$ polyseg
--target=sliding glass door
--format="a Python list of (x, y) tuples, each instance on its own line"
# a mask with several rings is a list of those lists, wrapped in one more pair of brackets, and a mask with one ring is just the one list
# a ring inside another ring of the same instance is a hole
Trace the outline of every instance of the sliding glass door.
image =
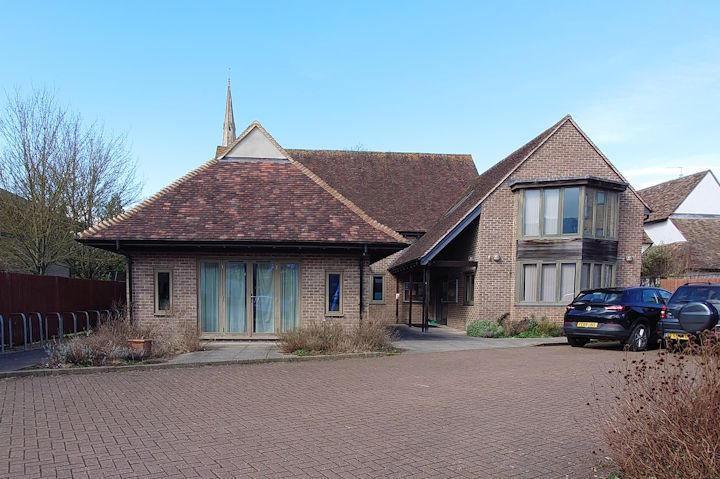
[(258, 333), (272, 333), (275, 329), (275, 289), (274, 272), (275, 268), (273, 263), (255, 263), (253, 267), (253, 332)]
[(300, 311), (300, 303), (299, 265), (295, 263), (278, 262), (228, 261), (207, 260), (199, 264), (199, 321), (202, 333), (209, 336), (231, 336), (273, 335), (281, 331), (288, 331), (299, 327)]
[(202, 263), (200, 267), (200, 323), (202, 332), (212, 333), (216, 333), (220, 331), (219, 321), (220, 317), (220, 291), (219, 287), (220, 277), (220, 263), (214, 262)]
[(246, 279), (246, 263), (229, 262), (226, 264), (225, 285), (225, 299), (225, 308), (226, 330), (230, 333), (246, 333), (247, 329), (247, 302)]

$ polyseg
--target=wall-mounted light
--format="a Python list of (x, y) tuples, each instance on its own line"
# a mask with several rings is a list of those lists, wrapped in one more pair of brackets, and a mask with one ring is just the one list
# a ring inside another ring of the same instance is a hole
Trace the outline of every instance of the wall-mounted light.
[(494, 261), (495, 262), (499, 262), (501, 259), (501, 257), (499, 253), (495, 253), (492, 255), (488, 256), (488, 260)]
[(634, 258), (632, 255), (627, 255), (625, 259), (628, 263), (633, 262)]

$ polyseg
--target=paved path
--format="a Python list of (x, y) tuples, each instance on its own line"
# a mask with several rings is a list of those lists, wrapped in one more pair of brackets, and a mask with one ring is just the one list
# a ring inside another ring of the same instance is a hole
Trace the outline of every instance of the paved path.
[(624, 355), (618, 350), (559, 346), (413, 354), (365, 359), (203, 367), (66, 376), (30, 377), (0, 380), (0, 477), (251, 477), (325, 477), (329, 478), (394, 477), (592, 477), (596, 457), (591, 453), (602, 445), (597, 432), (597, 415), (585, 403), (592, 402), (594, 379), (606, 376), (606, 371)]
[(31, 367), (43, 362), (47, 359), (47, 353), (43, 347), (37, 347), (26, 351), (21, 350), (10, 352), (0, 353), (0, 372), (20, 370)]
[(252, 360), (291, 357), (292, 355), (284, 354), (280, 352), (275, 342), (222, 342), (206, 342), (202, 351), (197, 351), (180, 355), (167, 362), (172, 363), (179, 363), (183, 364), (194, 363), (221, 362), (241, 360)]
[(431, 327), (428, 331), (423, 333), (419, 327), (410, 328), (406, 325), (398, 325), (394, 327), (398, 338), (395, 343), (398, 347), (411, 352), (439, 352), (469, 350), (511, 348), (533, 346), (544, 344), (566, 344), (568, 340), (564, 337), (552, 338), (505, 338), (499, 339), (468, 337), (465, 332), (445, 327)]
[[(434, 352), (523, 347), (541, 344), (566, 343), (565, 338), (516, 339), (493, 339), (468, 337), (465, 332), (447, 328), (435, 327), (423, 334), (419, 328), (409, 328), (405, 325), (395, 325), (397, 339), (394, 344), (399, 348), (409, 352)], [(275, 342), (233, 341), (207, 341), (203, 350), (180, 355), (167, 362), (183, 364), (283, 358), (291, 355), (281, 353)], [(26, 351), (0, 354), (0, 372), (24, 369), (41, 363), (47, 356), (43, 348)]]

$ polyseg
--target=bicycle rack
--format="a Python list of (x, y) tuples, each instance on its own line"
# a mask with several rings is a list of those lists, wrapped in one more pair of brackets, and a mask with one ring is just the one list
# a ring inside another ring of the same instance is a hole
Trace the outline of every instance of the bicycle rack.
[(95, 327), (98, 328), (101, 324), (101, 314), (99, 310), (90, 310), (90, 312), (94, 312), (97, 316), (96, 320), (96, 324)]
[(58, 341), (62, 341), (63, 337), (63, 321), (62, 314), (58, 312), (54, 312), (50, 313), (47, 313), (45, 317), (46, 338), (49, 340), (50, 336), (49, 334), (48, 321), (48, 317), (51, 315), (56, 315), (58, 318)]
[[(38, 327), (40, 335), (39, 339), (42, 346), (44, 343), (44, 339), (46, 339), (47, 334), (43, 335), (42, 321), (42, 317), (40, 312), (32, 312), (28, 314), (29, 319), (32, 315), (36, 315), (38, 320)], [(31, 344), (33, 339), (32, 332), (32, 321), (29, 321), (30, 329), (30, 338)]]
[(73, 333), (76, 334), (77, 332), (77, 315), (73, 312), (68, 313), (71, 314), (73, 319)]
[(86, 311), (81, 311), (78, 313), (84, 313), (86, 321), (86, 327), (85, 329), (86, 333), (89, 333), (90, 329), (90, 317), (88, 312)]
[(28, 330), (27, 319), (26, 315), (23, 313), (12, 313), (8, 315), (8, 323), (10, 327), (10, 348), (12, 349), (13, 345), (12, 327), (12, 319), (11, 321), (12, 316), (20, 316), (23, 321), (23, 332), (24, 350), (27, 351)]

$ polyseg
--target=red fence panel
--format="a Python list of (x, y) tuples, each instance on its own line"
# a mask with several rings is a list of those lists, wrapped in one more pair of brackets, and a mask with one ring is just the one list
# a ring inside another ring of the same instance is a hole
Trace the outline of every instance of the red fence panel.
[(698, 282), (714, 283), (715, 284), (720, 283), (720, 277), (688, 277), (686, 278), (669, 278), (661, 279), (660, 284), (660, 288), (666, 289), (667, 291), (674, 292), (678, 287), (683, 285), (687, 283), (700, 283)]
[[(23, 344), (23, 322), (18, 313), (41, 313), (44, 325), (47, 314), (55, 312), (74, 312), (86, 310), (99, 310), (108, 309), (113, 306), (122, 306), (125, 302), (125, 282), (76, 279), (50, 276), (42, 276), (0, 272), (0, 314), (4, 319), (5, 345), (9, 344), (9, 322), (12, 322), (13, 344)], [(73, 328), (72, 316), (66, 313), (63, 317), (63, 332), (71, 332)], [(32, 338), (39, 339), (39, 333), (37, 327), (37, 315), (32, 315)], [(57, 316), (51, 316), (48, 321), (51, 331), (57, 334), (58, 328)], [(85, 316), (81, 314), (77, 316), (78, 329), (87, 322)], [(95, 324), (95, 317), (91, 317), (91, 324)]]

